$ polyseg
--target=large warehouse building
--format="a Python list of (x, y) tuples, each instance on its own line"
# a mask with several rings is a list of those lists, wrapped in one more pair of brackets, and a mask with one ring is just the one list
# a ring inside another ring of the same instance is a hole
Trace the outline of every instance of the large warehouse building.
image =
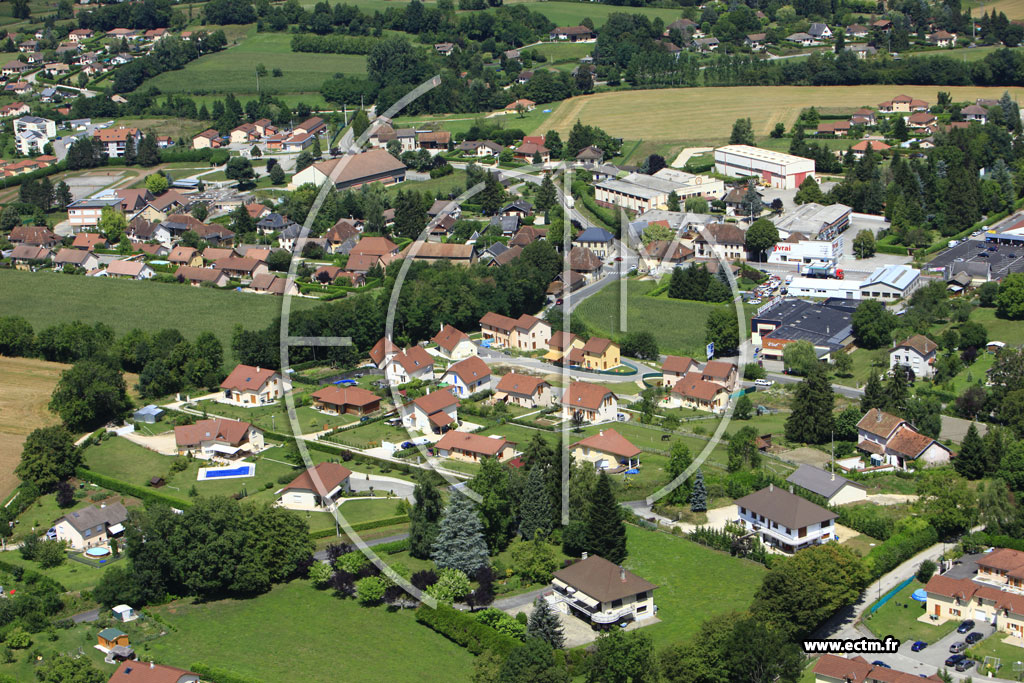
[(714, 153), (716, 172), (733, 177), (757, 176), (764, 185), (779, 189), (797, 189), (807, 177), (814, 177), (815, 166), (813, 160), (745, 145), (729, 145), (715, 149)]

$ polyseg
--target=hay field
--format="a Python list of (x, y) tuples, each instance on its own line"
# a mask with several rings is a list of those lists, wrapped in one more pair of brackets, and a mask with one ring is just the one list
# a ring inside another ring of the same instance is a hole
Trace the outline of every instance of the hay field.
[(1004, 12), (1009, 20), (1024, 19), (1024, 0), (995, 0), (994, 2), (968, 3), (968, 7), (970, 7), (972, 15), (976, 18), (980, 17), (983, 12)]
[(778, 121), (791, 127), (804, 107), (873, 107), (899, 94), (905, 94), (935, 103), (938, 90), (950, 91), (954, 101), (972, 101), (979, 97), (998, 98), (1006, 89), (1015, 97), (1024, 96), (1024, 88), (1005, 88), (879, 85), (875, 86), (856, 86), (802, 87), (798, 86), (690, 88), (611, 92), (577, 97), (563, 101), (545, 122), (545, 129), (554, 129), (565, 135), (578, 118), (587, 124), (600, 126), (611, 135), (633, 140), (640, 139), (647, 141), (721, 143), (727, 140), (736, 118), (751, 117), (756, 136), (767, 136)]
[(66, 365), (35, 359), (0, 357), (0, 498), (6, 498), (19, 483), (13, 472), (19, 461), (23, 442), (28, 433), (37, 428), (58, 423), (59, 419), (46, 409), (53, 389)]

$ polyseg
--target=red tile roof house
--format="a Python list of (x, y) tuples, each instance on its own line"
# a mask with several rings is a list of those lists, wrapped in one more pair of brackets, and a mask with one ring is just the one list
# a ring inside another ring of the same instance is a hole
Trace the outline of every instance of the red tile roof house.
[(403, 351), (398, 351), (385, 361), (384, 367), (386, 380), (393, 385), (401, 385), (416, 379), (427, 381), (434, 380), (434, 359), (423, 346), (415, 345)]
[(689, 372), (697, 369), (695, 361), (692, 358), (680, 356), (674, 356), (668, 355), (662, 365), (662, 386), (668, 387), (672, 387)]
[(947, 464), (952, 456), (952, 451), (933, 439), (920, 433), (906, 420), (872, 407), (861, 419), (858, 424), (858, 448), (870, 454), (873, 465), (887, 464), (897, 468), (907, 470), (912, 462), (917, 467)]
[(386, 270), (387, 266), (399, 256), (400, 250), (398, 246), (386, 237), (364, 237), (349, 251), (349, 258), (346, 267), (349, 271), (366, 273), (375, 265), (380, 265)]
[(287, 390), (287, 386), (280, 373), (271, 369), (239, 364), (220, 385), (224, 395), (216, 399), (220, 402), (247, 408), (275, 403), (282, 398)]
[(342, 494), (351, 491), (350, 482), (352, 471), (338, 463), (324, 462), (300, 474), (286, 486), (275, 493), (277, 497), (275, 505), (286, 509), (311, 511), (332, 510), (336, 508), (338, 500), (342, 498)]
[(265, 274), (269, 272), (267, 265), (255, 259), (233, 256), (228, 256), (219, 259), (214, 262), (213, 268), (224, 272), (229, 278), (238, 279), (249, 280), (258, 275)]
[(467, 397), (481, 391), (488, 391), (491, 387), (491, 373), (489, 368), (483, 360), (475, 355), (449, 366), (440, 380), (441, 386), (448, 385), (458, 397)]
[(458, 421), (458, 411), (459, 401), (449, 389), (439, 389), (416, 399), (402, 406), (401, 412), (404, 425), (410, 429), (414, 429), (426, 434), (441, 434), (448, 430), (450, 426)]
[[(1019, 638), (1024, 637), (1024, 595), (966, 578), (956, 579), (942, 575), (934, 575), (924, 587), (926, 594), (925, 612), (930, 622), (940, 624), (948, 621), (970, 619), (994, 624), (997, 630)], [(990, 554), (995, 555), (1006, 549), (999, 549)], [(994, 560), (998, 563), (1008, 558), (1002, 557)]]
[(227, 274), (222, 271), (214, 269), (189, 266), (179, 266), (175, 273), (175, 278), (182, 282), (187, 282), (194, 286), (200, 286), (205, 283), (209, 283), (214, 286), (219, 287), (224, 287), (230, 284)]
[(539, 377), (514, 373), (505, 374), (500, 380), (495, 388), (494, 401), (502, 401), (525, 408), (545, 408), (553, 405), (554, 399), (550, 384)]
[(547, 341), (548, 351), (544, 356), (544, 359), (557, 363), (572, 350), (578, 350), (582, 355), (582, 349), (585, 345), (584, 341), (574, 333), (559, 331), (555, 331)]
[(438, 333), (430, 341), (437, 346), (436, 355), (451, 361), (457, 361), (477, 355), (477, 348), (468, 335), (449, 324), (442, 324)]
[(214, 457), (240, 457), (263, 450), (264, 446), (263, 432), (249, 423), (223, 418), (199, 420), (194, 424), (174, 427), (175, 440), (179, 455), (191, 455), (198, 458), (207, 459)]
[(357, 387), (344, 387), (337, 385), (332, 385), (312, 393), (313, 408), (330, 415), (352, 414), (363, 416), (379, 410), (381, 401), (380, 397), (370, 391)]
[(144, 280), (152, 278), (155, 274), (155, 271), (143, 261), (115, 260), (107, 264), (106, 273), (107, 277), (127, 278), (135, 280)]
[(109, 247), (106, 237), (99, 233), (82, 232), (76, 235), (72, 243), (72, 248), (81, 250), (92, 251), (97, 248), (104, 249)]
[(60, 268), (66, 265), (70, 265), (82, 268), (88, 271), (98, 268), (99, 264), (99, 260), (92, 252), (74, 249), (62, 248), (56, 255), (53, 262), (54, 268)]
[(488, 458), (495, 458), (499, 461), (511, 460), (515, 455), (515, 443), (497, 435), (489, 437), (477, 434), (455, 431), (447, 431), (434, 447), (434, 451), (437, 456), (470, 462), (479, 462)]
[(737, 376), (737, 368), (735, 364), (725, 361), (709, 361), (701, 372), (702, 379), (706, 381), (716, 383), (730, 390), (735, 384)]
[(705, 380), (699, 372), (695, 371), (687, 374), (673, 386), (667, 397), (663, 399), (663, 405), (669, 408), (680, 407), (713, 412), (717, 414), (724, 411), (728, 402), (729, 392), (720, 384)]
[(156, 664), (152, 662), (142, 662), (134, 660), (127, 660), (121, 663), (107, 683), (200, 683), (200, 677), (195, 673), (174, 667)]
[(527, 351), (547, 348), (546, 344), (551, 335), (551, 328), (547, 322), (532, 315), (523, 314), (517, 319), (491, 312), (487, 312), (480, 320), (481, 330), (484, 340), (490, 340), (493, 345), (502, 348), (517, 349)]
[(585, 461), (593, 464), (596, 469), (602, 469), (615, 470), (621, 468), (629, 469), (639, 466), (640, 462), (639, 456), (642, 451), (613, 429), (606, 429), (575, 443), (570, 446), (571, 455), (577, 463)]
[(603, 386), (581, 381), (574, 381), (564, 390), (561, 402), (561, 417), (566, 420), (571, 420), (576, 416), (580, 417), (584, 424), (595, 424), (615, 421), (618, 411), (617, 395)]
[(917, 683), (926, 682), (941, 683), (942, 679), (934, 674), (926, 677), (922, 675), (911, 674), (886, 667), (873, 665), (861, 656), (856, 656), (849, 659), (831, 654), (825, 654), (816, 662), (813, 670), (815, 683)]

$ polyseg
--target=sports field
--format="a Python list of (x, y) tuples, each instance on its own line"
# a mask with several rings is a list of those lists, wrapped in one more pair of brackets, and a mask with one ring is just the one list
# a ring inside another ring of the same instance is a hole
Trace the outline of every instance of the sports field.
[[(191, 340), (206, 330), (215, 333), (224, 345), (226, 360), (231, 363), (230, 341), (234, 326), (240, 324), (249, 329), (261, 328), (273, 322), (280, 311), (283, 298), (175, 284), (63, 275), (57, 273), (2, 270), (0, 274), (0, 290), (5, 294), (0, 300), (0, 316), (19, 315), (28, 320), (37, 331), (60, 322), (79, 320), (92, 324), (98, 322), (108, 325), (119, 335), (137, 327), (153, 331), (174, 327)], [(293, 310), (315, 306), (314, 300), (293, 298)]]
[[(204, 56), (190, 63), (183, 69), (166, 72), (146, 81), (140, 88), (157, 87), (164, 93), (224, 94), (257, 92), (256, 66), (261, 63), (267, 68), (267, 75), (259, 78), (259, 90), (272, 94), (318, 92), (323, 82), (337, 73), (365, 74), (366, 58), (358, 55), (292, 53), (290, 49), (291, 35), (283, 33), (255, 33), (254, 29), (238, 45), (217, 53)], [(274, 68), (282, 69), (282, 77), (271, 76)]]
[(600, 126), (611, 135), (631, 139), (680, 142), (698, 141), (704, 144), (727, 142), (734, 120), (743, 117), (751, 117), (755, 136), (767, 136), (778, 121), (790, 128), (802, 109), (811, 106), (835, 108), (869, 106), (873, 107), (901, 93), (935, 103), (938, 90), (949, 91), (954, 101), (973, 101), (977, 98), (999, 98), (1006, 89), (1014, 97), (1024, 96), (1024, 88), (901, 86), (874, 85), (850, 87), (811, 87), (789, 86), (770, 87), (693, 88), (611, 92), (577, 97), (563, 101), (545, 122), (545, 129), (555, 129), (565, 136), (577, 119), (587, 124)]
[(34, 359), (0, 357), (0, 499), (5, 498), (17, 486), (18, 480), (13, 471), (19, 461), (23, 442), (28, 433), (36, 428), (55, 424), (60, 421), (46, 409), (53, 389), (66, 365)]

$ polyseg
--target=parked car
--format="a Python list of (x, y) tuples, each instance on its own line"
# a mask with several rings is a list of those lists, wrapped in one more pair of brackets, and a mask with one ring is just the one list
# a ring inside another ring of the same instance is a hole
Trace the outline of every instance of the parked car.
[(967, 645), (963, 641), (959, 641), (950, 645), (949, 652), (953, 654), (957, 654), (961, 653), (966, 649)]
[(617, 421), (626, 421), (626, 415), (623, 413), (618, 413), (616, 417)]
[(983, 639), (983, 634), (976, 631), (972, 632), (966, 636), (965, 641), (968, 645), (972, 645), (977, 642)]
[(975, 661), (970, 659), (964, 659), (955, 665), (955, 670), (958, 672), (962, 672), (966, 671), (971, 668), (975, 665)]
[(411, 448), (415, 445), (410, 441), (406, 441), (401, 444), (400, 449), (406, 449)]
[(769, 387), (774, 384), (774, 380), (762, 379), (756, 379), (754, 383), (758, 386), (764, 386)]
[(873, 666), (877, 666), (882, 667), (887, 669), (891, 669), (892, 667), (883, 661), (879, 660), (875, 660), (872, 664)]
[(962, 660), (966, 659), (966, 656), (962, 654), (956, 654), (952, 655), (945, 660), (945, 666), (949, 667), (957, 665)]
[(913, 643), (911, 649), (914, 652), (918, 652), (926, 648), (928, 644), (925, 642), (920, 640)]
[(975, 626), (975, 622), (972, 620), (964, 620), (957, 628), (957, 633), (964, 634), (969, 632), (973, 630)]

